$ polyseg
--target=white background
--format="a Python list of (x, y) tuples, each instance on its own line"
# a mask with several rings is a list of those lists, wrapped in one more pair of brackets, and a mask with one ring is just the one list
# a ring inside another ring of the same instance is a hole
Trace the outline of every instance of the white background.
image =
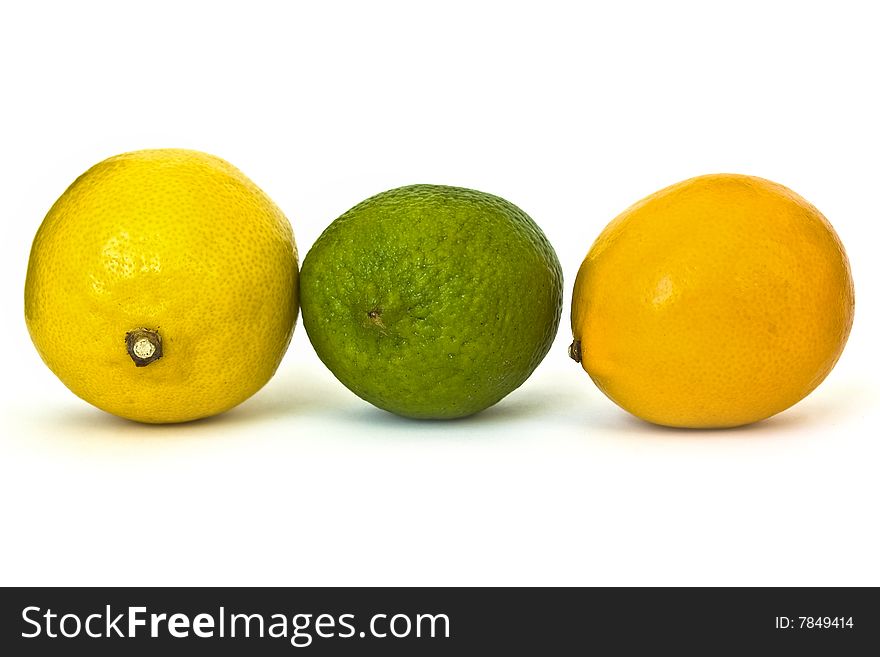
[[(0, 217), (2, 221), (2, 436), (0, 444), (0, 584), (284, 585), (388, 584), (712, 585), (880, 585), (877, 334), (880, 107), (877, 90), (880, 49), (871, 3), (742, 2), (723, 3), (327, 2), (7, 3), (0, 12)], [(381, 190), (416, 182), (462, 185), (504, 196), (529, 212), (556, 246), (566, 277), (566, 306), (557, 343), (531, 379), (499, 405), (469, 420), (430, 423), (408, 422), (375, 409), (346, 391), (318, 361), (300, 324), (277, 376), (252, 399), (222, 417), (181, 426), (142, 426), (105, 415), (70, 394), (42, 363), (30, 343), (22, 316), (23, 285), (30, 242), (47, 209), (77, 175), (108, 155), (148, 147), (192, 147), (225, 157), (257, 182), (289, 214), (302, 256), (326, 225), (350, 206)], [(780, 181), (816, 204), (836, 227), (851, 256), (858, 310), (852, 336), (838, 367), (811, 397), (772, 420), (739, 430), (698, 432), (661, 429), (634, 420), (607, 400), (568, 357), (568, 297), (579, 263), (604, 225), (629, 204), (665, 185), (694, 175), (723, 171), (749, 173)]]

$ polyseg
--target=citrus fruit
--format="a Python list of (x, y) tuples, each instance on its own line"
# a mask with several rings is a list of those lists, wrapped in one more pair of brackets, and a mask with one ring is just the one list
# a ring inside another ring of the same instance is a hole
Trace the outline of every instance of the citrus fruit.
[(334, 221), (322, 234), (305, 257), (301, 274), (303, 324), (319, 357), (342, 383), (362, 398), (383, 409), (406, 417), (443, 419), (471, 415), (494, 404), (524, 382), (546, 354), (557, 331), (561, 312), (562, 276), (555, 252), (538, 226), (522, 210), (504, 199), (474, 190), (439, 185), (413, 185), (387, 191), (365, 200)]
[(570, 351), (605, 394), (623, 408), (642, 419), (662, 425), (701, 428), (738, 426), (767, 418), (800, 401), (824, 379), (838, 360), (852, 325), (854, 305), (853, 284), (844, 247), (830, 224), (816, 208), (787, 188), (764, 179), (743, 175), (721, 174), (693, 178), (665, 188), (630, 207), (607, 225), (583, 261), (574, 287), (571, 318), (574, 341)]
[(31, 251), (25, 287), (25, 315), (30, 335), (41, 357), (62, 382), (81, 398), (114, 415), (149, 423), (180, 422), (213, 415), (237, 405), (262, 387), (273, 375), (289, 343), (297, 312), (297, 255), (290, 224), (276, 205), (252, 182), (229, 163), (211, 155), (177, 148), (131, 152), (104, 160), (79, 177), (52, 206), (37, 233)]

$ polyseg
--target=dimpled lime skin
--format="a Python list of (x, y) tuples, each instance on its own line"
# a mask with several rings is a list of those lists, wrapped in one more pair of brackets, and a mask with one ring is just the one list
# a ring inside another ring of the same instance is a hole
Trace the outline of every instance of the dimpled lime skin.
[(496, 403), (523, 383), (547, 354), (558, 328), (562, 303), (562, 272), (554, 250), (538, 226), (518, 207), (499, 197), (469, 189), (434, 185), (413, 185), (387, 191), (363, 201), (333, 222), (316, 241), (304, 260), (300, 276), (302, 313), (305, 329), (320, 359), (347, 388), (378, 407), (409, 418), (446, 419), (472, 415)]

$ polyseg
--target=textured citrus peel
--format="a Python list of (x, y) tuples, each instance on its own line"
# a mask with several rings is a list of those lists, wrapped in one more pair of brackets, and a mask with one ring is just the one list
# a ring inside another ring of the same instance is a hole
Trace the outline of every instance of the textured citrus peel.
[(126, 333), (125, 341), (128, 354), (138, 368), (146, 366), (162, 357), (163, 353), (161, 335), (156, 330), (140, 328)]

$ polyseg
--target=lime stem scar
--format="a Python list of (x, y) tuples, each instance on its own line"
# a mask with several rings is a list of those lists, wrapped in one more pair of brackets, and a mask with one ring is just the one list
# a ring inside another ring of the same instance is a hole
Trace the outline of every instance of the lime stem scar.
[(574, 340), (571, 344), (568, 349), (568, 354), (570, 358), (576, 362), (581, 362), (582, 357), (581, 348), (581, 344), (579, 340)]
[(381, 316), (382, 310), (378, 308), (370, 310), (367, 314), (369, 319), (373, 324), (381, 329), (385, 329), (385, 325), (382, 320)]
[(143, 328), (139, 328), (126, 333), (125, 340), (127, 351), (129, 355), (137, 367), (143, 367), (161, 358), (163, 354), (162, 343), (161, 337), (157, 330)]

